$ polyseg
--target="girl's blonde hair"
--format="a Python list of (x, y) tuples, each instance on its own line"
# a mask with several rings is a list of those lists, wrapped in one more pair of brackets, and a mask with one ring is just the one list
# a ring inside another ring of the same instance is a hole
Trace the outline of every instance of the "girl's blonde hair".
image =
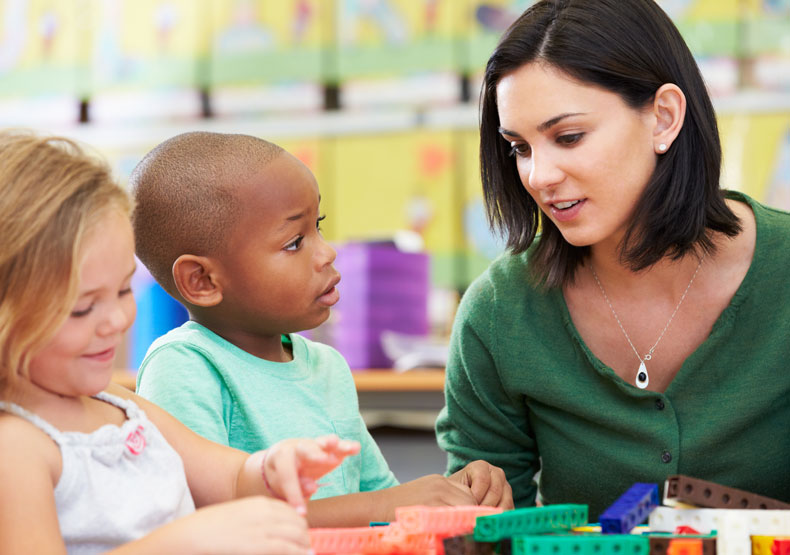
[(130, 214), (131, 202), (125, 190), (116, 184), (106, 163), (97, 157), (90, 155), (74, 141), (60, 137), (40, 137), (25, 131), (0, 131), (0, 392), (21, 375), (26, 376), (31, 359), (52, 337), (68, 316), (76, 300), (79, 277), (81, 248), (86, 232), (112, 208)]

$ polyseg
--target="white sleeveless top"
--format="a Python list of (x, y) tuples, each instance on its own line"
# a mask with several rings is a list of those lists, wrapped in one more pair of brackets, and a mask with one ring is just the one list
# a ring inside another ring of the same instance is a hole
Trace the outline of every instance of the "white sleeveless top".
[(78, 432), (62, 432), (38, 416), (15, 404), (0, 401), (0, 409), (24, 418), (49, 435), (59, 446), (62, 458), (62, 473), (54, 492), (61, 534), (70, 554), (100, 553), (143, 536), (160, 526), (196, 510), (188, 487), (182, 460), (140, 408), (132, 401), (103, 392), (94, 397), (125, 410), (127, 419), (122, 426), (108, 424), (89, 434)]

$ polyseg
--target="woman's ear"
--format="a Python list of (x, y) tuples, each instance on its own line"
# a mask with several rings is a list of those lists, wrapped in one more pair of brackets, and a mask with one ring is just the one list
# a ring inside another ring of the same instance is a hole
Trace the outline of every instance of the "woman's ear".
[(653, 103), (653, 111), (656, 121), (653, 133), (655, 152), (660, 155), (668, 151), (682, 128), (684, 122), (686, 110), (686, 99), (684, 94), (678, 86), (672, 83), (666, 83), (657, 89)]
[(215, 306), (221, 302), (223, 297), (222, 288), (217, 279), (216, 272), (216, 263), (210, 258), (186, 254), (178, 257), (174, 263), (172, 271), (176, 288), (185, 301), (196, 306), (205, 307)]

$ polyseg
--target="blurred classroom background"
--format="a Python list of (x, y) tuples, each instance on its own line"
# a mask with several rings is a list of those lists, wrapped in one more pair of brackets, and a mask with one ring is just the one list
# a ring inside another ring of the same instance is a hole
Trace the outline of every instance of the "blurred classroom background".
[[(327, 323), (308, 335), (337, 346), (354, 369), (442, 365), (455, 307), (464, 289), (502, 249), (502, 240), (488, 230), (481, 198), (477, 154), (477, 102), (482, 69), (500, 34), (532, 0), (0, 0), (0, 127), (26, 127), (69, 136), (92, 145), (109, 160), (121, 183), (149, 148), (180, 132), (199, 130), (253, 134), (282, 145), (313, 169), (322, 191), (325, 236), (338, 246), (341, 300)], [(790, 0), (659, 0), (686, 38), (703, 71), (717, 108), (724, 151), (724, 187), (747, 193), (778, 208), (790, 209)], [(135, 370), (152, 339), (185, 320), (185, 312), (164, 294), (142, 270), (134, 279), (139, 311), (120, 365)]]

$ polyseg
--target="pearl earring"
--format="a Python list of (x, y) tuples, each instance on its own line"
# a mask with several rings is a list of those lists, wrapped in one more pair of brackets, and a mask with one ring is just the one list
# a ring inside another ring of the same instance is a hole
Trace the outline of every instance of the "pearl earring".
[(658, 145), (658, 150), (661, 152), (665, 152), (667, 149), (667, 145), (664, 143), (662, 143)]

